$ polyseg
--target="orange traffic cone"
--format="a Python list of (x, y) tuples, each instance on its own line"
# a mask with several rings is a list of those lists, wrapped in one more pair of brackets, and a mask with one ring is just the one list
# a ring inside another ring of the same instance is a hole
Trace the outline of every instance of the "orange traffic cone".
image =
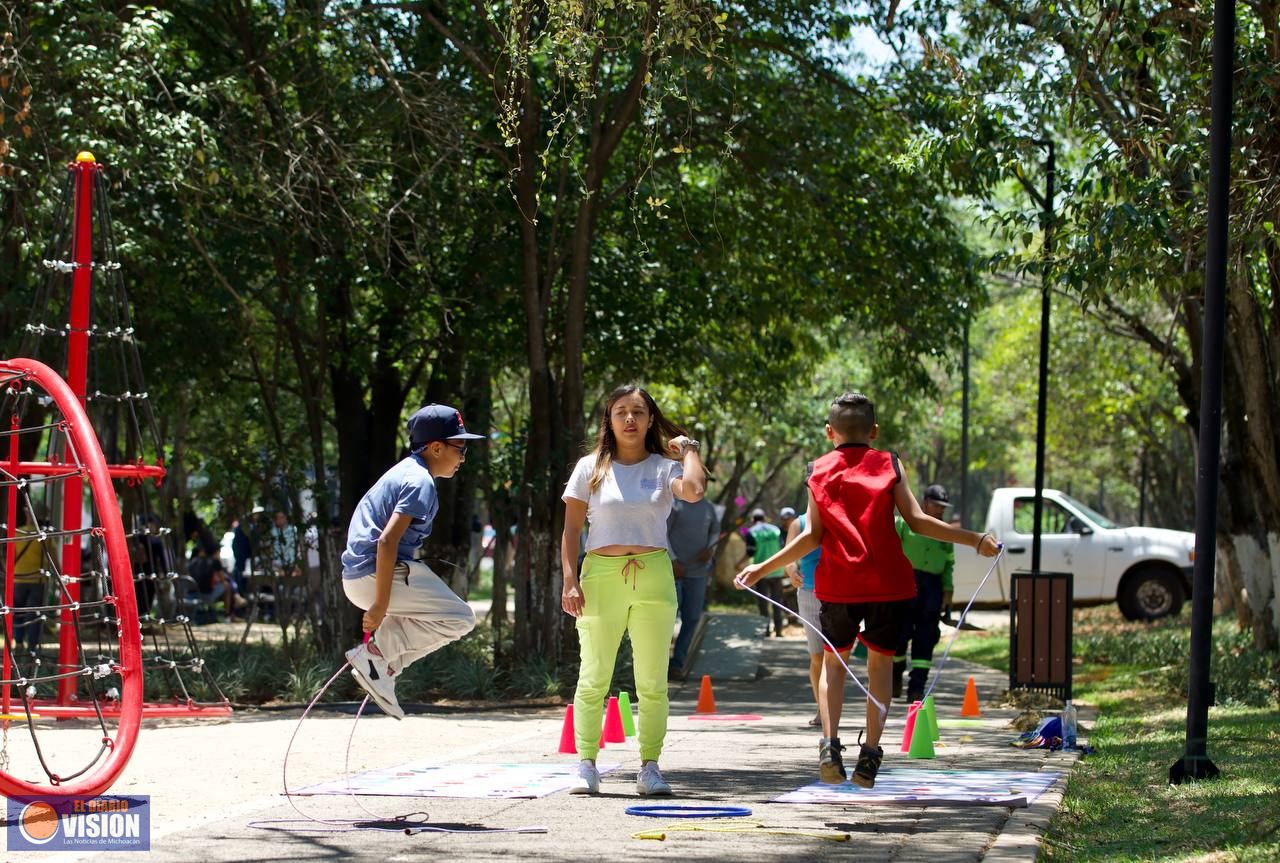
[(976, 717), (981, 716), (976, 687), (974, 679), (971, 675), (968, 679), (962, 707), (960, 715), (963, 717)]
[(716, 706), (710, 676), (704, 674), (701, 681), (701, 686), (696, 708), (696, 713), (716, 713)]
[(603, 739), (609, 743), (621, 743), (626, 741), (619, 705), (618, 697), (609, 697), (603, 728)]

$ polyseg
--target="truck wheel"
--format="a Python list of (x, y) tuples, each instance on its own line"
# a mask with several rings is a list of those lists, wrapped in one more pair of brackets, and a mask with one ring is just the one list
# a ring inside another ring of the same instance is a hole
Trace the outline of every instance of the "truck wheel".
[(1148, 621), (1179, 614), (1185, 598), (1184, 589), (1178, 574), (1160, 567), (1147, 567), (1135, 570), (1126, 576), (1120, 590), (1117, 601), (1121, 613), (1128, 621)]

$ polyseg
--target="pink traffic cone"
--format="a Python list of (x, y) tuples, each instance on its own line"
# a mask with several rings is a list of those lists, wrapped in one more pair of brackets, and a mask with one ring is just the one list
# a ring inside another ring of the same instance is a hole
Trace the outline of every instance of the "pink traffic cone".
[(621, 716), (619, 702), (617, 697), (609, 697), (603, 728), (603, 740), (610, 743), (624, 743), (626, 738)]
[(903, 753), (909, 753), (912, 736), (917, 720), (917, 715), (921, 706), (921, 701), (914, 701), (909, 706), (900, 751)]
[(577, 754), (575, 739), (574, 726), (573, 704), (569, 704), (566, 708), (565, 718), (563, 723), (558, 752), (562, 754)]

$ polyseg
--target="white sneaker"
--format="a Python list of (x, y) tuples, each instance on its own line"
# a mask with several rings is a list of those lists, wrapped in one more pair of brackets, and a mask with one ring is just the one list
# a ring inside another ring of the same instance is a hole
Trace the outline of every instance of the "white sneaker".
[(567, 793), (579, 795), (594, 794), (599, 793), (600, 776), (595, 764), (587, 760), (580, 760), (577, 770), (577, 774)]
[(641, 768), (637, 777), (637, 793), (643, 796), (672, 796), (672, 790), (670, 786), (663, 778), (656, 762), (646, 762)]
[(352, 674), (359, 684), (385, 713), (397, 719), (404, 718), (404, 712), (398, 703), (395, 693), (395, 679), (384, 657), (371, 653), (366, 644), (361, 644), (346, 652), (345, 656), (352, 668)]

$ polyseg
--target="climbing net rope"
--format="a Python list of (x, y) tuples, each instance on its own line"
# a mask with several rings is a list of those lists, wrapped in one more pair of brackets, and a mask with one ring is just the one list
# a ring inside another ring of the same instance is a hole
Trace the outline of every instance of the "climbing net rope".
[[(91, 159), (70, 166), (54, 223), (56, 228), (42, 259), (45, 274), (33, 302), (19, 353), (54, 367), (75, 365), (77, 352), (82, 352), (83, 401), (111, 470), (124, 522), (136, 604), (143, 634), (147, 696), (154, 702), (144, 705), (144, 715), (171, 715), (184, 710), (199, 716), (201, 708), (218, 707), (225, 713), (230, 704), (204, 661), (191, 623), (201, 604), (193, 579), (185, 574), (182, 537), (170, 527), (162, 481), (165, 475), (162, 438), (143, 374), (131, 303), (123, 278), (103, 170)], [(31, 397), (6, 393), (0, 416), (15, 414), (24, 425), (33, 414)], [(97, 607), (83, 611), (89, 640), (101, 640), (109, 622), (107, 607)], [(85, 289), (78, 301), (75, 281), (84, 280)], [(76, 301), (86, 304), (77, 316)], [(57, 445), (55, 428), (50, 443)]]
[[(127, 543), (109, 471), (96, 435), (75, 394), (55, 372), (35, 360), (0, 360), (0, 386), (9, 402), (28, 402), (25, 421), (11, 411), (7, 428), (0, 429), (0, 496), (4, 517), (0, 540), (4, 563), (3, 626), (3, 654), (0, 658), (0, 793), (10, 797), (36, 794), (91, 795), (105, 791), (124, 768), (134, 745), (140, 721), (143, 690), (141, 644)], [(75, 703), (82, 719), (75, 727), (55, 731), (57, 703)], [(61, 650), (54, 656), (40, 649), (43, 630), (55, 619)], [(68, 504), (81, 516), (72, 525), (49, 514), (65, 511)], [(26, 734), (13, 733), (16, 723), (25, 725)], [(38, 451), (46, 455), (42, 463), (29, 456)]]

